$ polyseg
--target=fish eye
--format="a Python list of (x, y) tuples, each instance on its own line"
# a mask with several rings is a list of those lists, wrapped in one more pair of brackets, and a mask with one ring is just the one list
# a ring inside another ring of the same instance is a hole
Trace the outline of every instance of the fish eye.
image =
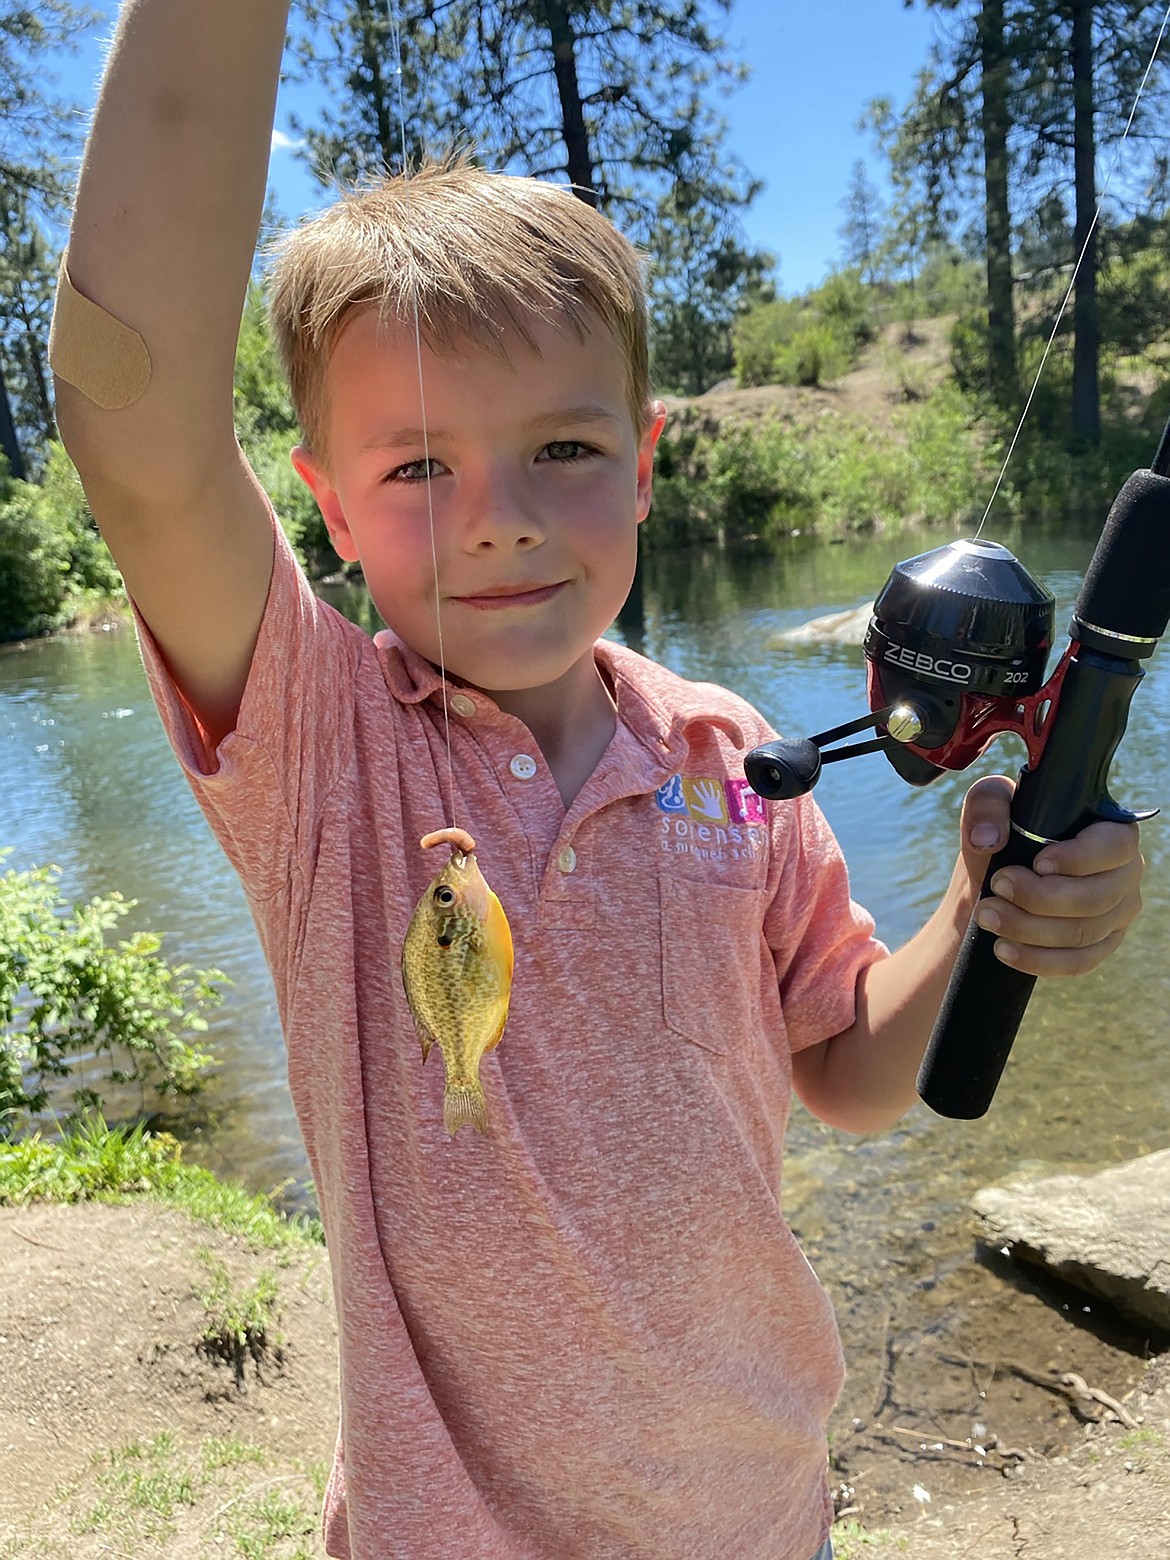
[(454, 892), (448, 885), (439, 885), (434, 892), (434, 898), (437, 903), (444, 906), (448, 906), (454, 903), (456, 897)]

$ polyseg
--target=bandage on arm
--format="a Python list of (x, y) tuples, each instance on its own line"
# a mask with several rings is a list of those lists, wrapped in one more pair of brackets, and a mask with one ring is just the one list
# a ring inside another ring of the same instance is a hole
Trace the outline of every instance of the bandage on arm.
[(76, 291), (68, 275), (66, 253), (60, 265), (49, 343), (49, 361), (54, 373), (103, 410), (120, 410), (136, 404), (149, 386), (151, 365), (145, 344), (140, 334)]
[(271, 573), (272, 539), (264, 495), (240, 455), (233, 428), (233, 360), (262, 207), (289, 0), (128, 0), (122, 7), (83, 161), (52, 336), (59, 431), (80, 475), (93, 512), (131, 591), (192, 705), (214, 727), (229, 726), (246, 675)]

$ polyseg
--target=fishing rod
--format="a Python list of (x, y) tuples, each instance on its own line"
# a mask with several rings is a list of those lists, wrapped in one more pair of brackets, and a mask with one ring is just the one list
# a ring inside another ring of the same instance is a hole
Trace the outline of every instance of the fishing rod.
[[(746, 776), (757, 793), (771, 800), (794, 798), (813, 789), (825, 763), (880, 750), (906, 782), (919, 787), (973, 763), (1000, 733), (1013, 732), (1024, 740), (1028, 755), (1013, 795), (1009, 841), (990, 863), (980, 895), (987, 898), (992, 877), (1006, 865), (1030, 865), (1043, 845), (1074, 836), (1094, 820), (1142, 821), (1159, 810), (1127, 810), (1109, 794), (1109, 774), (1146, 661), (1170, 623), (1170, 422), (1149, 468), (1133, 472), (1116, 496), (1082, 584), (1069, 628), (1069, 644), (1049, 679), (1043, 680), (1052, 640), (1054, 597), (1003, 545), (978, 538), (958, 540), (896, 564), (875, 602), (864, 643), (870, 714), (807, 739), (775, 740), (754, 749), (745, 759)], [(1037, 978), (1004, 965), (994, 954), (995, 936), (971, 920), (960, 949), (917, 1081), (920, 1096), (938, 1115), (967, 1120), (984, 1115), (992, 1100)], [(830, 745), (874, 727), (876, 737), (843, 746)]]
[[(1102, 212), (1104, 201), (1170, 20), (1168, 4), (1116, 152), (1005, 458), (976, 534), (896, 564), (875, 602), (864, 644), (870, 714), (810, 738), (774, 741), (753, 750), (744, 762), (748, 781), (766, 799), (794, 798), (812, 789), (824, 763), (881, 750), (904, 779), (917, 787), (972, 764), (1001, 732), (1020, 735), (1029, 756), (1016, 781), (1008, 842), (989, 865), (979, 898), (991, 896), (990, 881), (1005, 865), (1030, 865), (1043, 845), (1074, 836), (1094, 820), (1143, 821), (1159, 811), (1124, 809), (1108, 792), (1109, 773), (1143, 669), (1170, 621), (1170, 421), (1163, 432), (1152, 464), (1131, 474), (1113, 502), (1074, 608), (1067, 648), (1047, 683), (1043, 679), (1052, 640), (1054, 598), (1006, 548), (981, 536), (1011, 459)], [(995, 937), (971, 920), (959, 951), (916, 1084), (923, 1101), (939, 1114), (958, 1119), (980, 1118), (989, 1108), (1037, 978), (1010, 968), (994, 956)], [(836, 749), (828, 746), (873, 726), (878, 736)]]

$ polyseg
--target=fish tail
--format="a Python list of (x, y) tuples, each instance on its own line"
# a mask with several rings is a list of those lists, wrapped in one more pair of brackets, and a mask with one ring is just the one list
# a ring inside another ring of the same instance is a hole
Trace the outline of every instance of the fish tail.
[(487, 1121), (486, 1099), (482, 1087), (477, 1081), (463, 1084), (451, 1084), (446, 1087), (444, 1095), (444, 1122), (448, 1132), (453, 1136), (462, 1126), (470, 1124), (480, 1134), (486, 1133)]

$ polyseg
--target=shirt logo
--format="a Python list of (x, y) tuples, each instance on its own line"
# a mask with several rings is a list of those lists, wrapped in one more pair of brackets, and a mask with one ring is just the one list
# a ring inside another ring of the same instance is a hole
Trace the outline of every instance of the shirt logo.
[(668, 814), (685, 815), (699, 822), (724, 825), (731, 823), (765, 825), (766, 819), (763, 802), (746, 779), (710, 777), (685, 777), (676, 773), (654, 792), (656, 803), (660, 811)]
[(660, 810), (666, 813), (686, 813), (687, 804), (683, 789), (682, 775), (676, 774), (655, 791), (655, 800)]
[(746, 779), (729, 779), (724, 780), (724, 787), (727, 795), (730, 818), (739, 823), (765, 825), (767, 820), (763, 800)]
[(765, 852), (767, 817), (762, 800), (745, 779), (717, 777), (685, 777), (676, 773), (655, 791), (655, 802), (662, 815), (662, 849), (673, 854), (688, 854), (704, 860), (757, 860)]

